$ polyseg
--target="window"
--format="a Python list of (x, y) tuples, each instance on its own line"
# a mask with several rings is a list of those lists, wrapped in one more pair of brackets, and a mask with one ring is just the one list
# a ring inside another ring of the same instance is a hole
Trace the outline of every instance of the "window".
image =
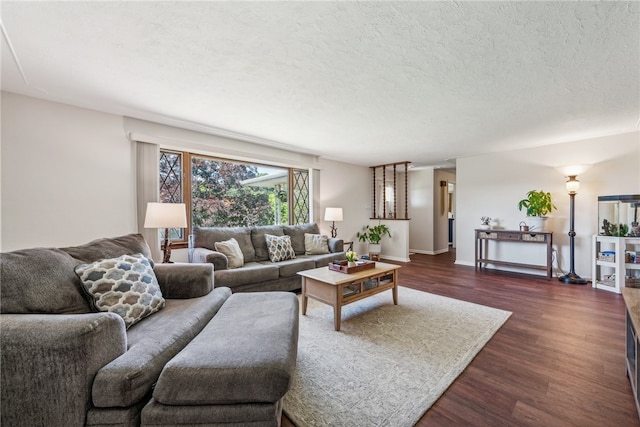
[[(189, 229), (195, 226), (245, 226), (283, 224), (299, 224), (309, 222), (309, 170), (292, 169), (239, 162), (182, 152), (161, 150), (160, 163), (160, 201), (178, 203), (185, 201), (189, 214)], [(181, 230), (170, 230), (170, 240), (184, 241), (185, 237), (180, 234)], [(290, 188), (294, 189), (290, 198)]]

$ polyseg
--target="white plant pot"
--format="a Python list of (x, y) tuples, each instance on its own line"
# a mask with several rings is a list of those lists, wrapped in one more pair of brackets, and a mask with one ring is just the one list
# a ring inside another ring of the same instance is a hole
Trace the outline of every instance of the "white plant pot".
[(534, 217), (527, 217), (527, 224), (529, 227), (529, 231), (538, 232), (543, 232), (545, 231), (546, 221), (549, 217), (532, 216)]
[(370, 253), (374, 253), (378, 254), (381, 253), (381, 244), (368, 243), (368, 252)]
[(490, 229), (490, 225), (488, 224), (480, 224), (478, 228), (483, 230), (487, 230)]

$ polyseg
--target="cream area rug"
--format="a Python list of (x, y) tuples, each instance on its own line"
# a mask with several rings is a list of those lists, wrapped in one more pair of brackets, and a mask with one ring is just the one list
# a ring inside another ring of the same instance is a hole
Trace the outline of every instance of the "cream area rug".
[(465, 368), (511, 314), (510, 312), (405, 288), (399, 286), (399, 305), (393, 305), (391, 292), (384, 292), (343, 307), (341, 331), (334, 331), (333, 309), (329, 306), (310, 299), (306, 316), (301, 315), (297, 370), (292, 387), (284, 398), (284, 412), (298, 427), (325, 426), (345, 427), (356, 426), (413, 426)]

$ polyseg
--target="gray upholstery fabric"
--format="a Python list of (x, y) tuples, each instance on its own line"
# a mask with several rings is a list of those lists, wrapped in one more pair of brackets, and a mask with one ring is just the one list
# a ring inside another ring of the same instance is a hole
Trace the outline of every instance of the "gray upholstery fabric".
[(304, 233), (313, 234), (320, 234), (319, 228), (316, 223), (309, 223), (307, 224), (284, 226), (283, 227), (284, 234), (289, 235), (291, 238), (292, 246), (294, 250), (296, 255), (303, 255), (305, 252)]
[(213, 264), (214, 270), (217, 271), (223, 270), (228, 268), (228, 261), (227, 257), (223, 254), (219, 252), (205, 248), (194, 248), (192, 251), (192, 257), (191, 262), (196, 263), (209, 263)]
[(213, 267), (210, 263), (200, 264), (179, 263), (165, 264), (155, 264), (154, 271), (164, 297), (172, 299), (194, 298), (206, 295), (213, 289), (214, 285)]
[(150, 392), (149, 395), (140, 400), (140, 402), (128, 407), (98, 408), (94, 407), (90, 409), (87, 414), (86, 426), (97, 427), (111, 427), (115, 426), (120, 427), (139, 427), (140, 425), (141, 411), (151, 398)]
[(331, 238), (329, 238), (328, 241), (329, 251), (333, 253), (342, 252), (344, 251), (344, 243), (343, 239)]
[(152, 399), (142, 411), (142, 426), (178, 426), (182, 425), (195, 426), (205, 425), (209, 427), (279, 427), (282, 411), (282, 405), (281, 401), (274, 403), (256, 403), (221, 405), (205, 405), (189, 406), (163, 405)]
[(151, 261), (153, 267), (153, 258), (149, 247), (141, 234), (129, 234), (123, 236), (112, 238), (101, 238), (80, 246), (61, 248), (61, 250), (65, 251), (74, 258), (85, 263), (90, 263), (107, 258), (114, 258), (123, 255), (130, 255), (138, 253), (142, 254)]
[(139, 401), (150, 391), (165, 364), (191, 341), (211, 319), (232, 293), (228, 288), (216, 288), (210, 293), (200, 298), (167, 300), (166, 305), (162, 310), (132, 326), (127, 332), (128, 348), (127, 352), (100, 369), (95, 378), (92, 390), (93, 402), (96, 407), (129, 406)]
[[(262, 226), (243, 229), (250, 231), (256, 259), (260, 259), (259, 263), (245, 261), (245, 266), (228, 271), (224, 256), (202, 245), (212, 245), (215, 238), (225, 239), (232, 235), (237, 235), (242, 228), (196, 228), (190, 240), (190, 262), (208, 262), (214, 264), (214, 274), (216, 286), (223, 286), (231, 288), (233, 292), (274, 291), (290, 291), (300, 289), (301, 281), (297, 275), (297, 271), (318, 267), (325, 267), (333, 260), (344, 259), (343, 244), (342, 239), (328, 238), (328, 245), (331, 253), (305, 256), (304, 233), (319, 234), (317, 223), (311, 223), (294, 226)], [(302, 262), (281, 261), (274, 263), (268, 262), (269, 258), (265, 234), (280, 236), (284, 234), (291, 237), (292, 245), (297, 258), (303, 258)], [(275, 272), (274, 268), (284, 270)], [(313, 260), (313, 264), (307, 260)], [(222, 233), (229, 230), (227, 234)]]
[(44, 313), (55, 314), (88, 313), (92, 311), (89, 301), (85, 296), (80, 279), (75, 274), (74, 267), (79, 263), (66, 253), (58, 249), (50, 248), (35, 248), (0, 254), (0, 313)]
[(243, 254), (245, 263), (256, 261), (256, 256), (255, 251), (251, 241), (251, 229), (247, 227), (195, 227), (193, 231), (194, 235), (194, 247), (203, 247), (211, 250), (215, 250), (215, 242), (220, 242), (234, 238), (238, 243)]
[(345, 252), (339, 252), (337, 253), (333, 253), (321, 255), (314, 255), (313, 258), (315, 260), (316, 268), (322, 267), (326, 267), (331, 261), (336, 260), (345, 260)]
[(269, 280), (261, 282), (255, 282), (242, 285), (238, 285), (232, 288), (231, 287), (233, 293), (244, 292), (261, 292), (284, 291), (295, 291), (301, 289), (301, 277), (298, 275), (288, 277), (280, 277), (274, 280)]
[(283, 227), (280, 225), (275, 225), (273, 226), (259, 226), (251, 228), (251, 239), (255, 250), (256, 256), (256, 261), (265, 261), (269, 260), (269, 254), (266, 240), (265, 236), (266, 234), (278, 236), (284, 236)]
[(161, 374), (153, 393), (154, 399), (160, 403), (171, 405), (197, 405), (255, 403), (274, 403), (281, 399), (289, 389), (296, 363), (298, 335), (299, 305), (297, 297), (293, 293), (282, 292), (260, 293), (233, 294), (200, 334), (191, 341), (180, 353), (167, 363)]
[[(295, 276), (300, 271), (311, 269), (315, 268), (316, 263), (313, 258), (306, 258), (303, 256), (293, 259), (280, 261), (276, 264), (279, 268), (279, 277), (288, 277)], [(268, 261), (261, 263), (267, 265)]]
[(4, 426), (84, 426), (87, 411), (92, 404), (89, 393), (94, 376), (101, 367), (115, 359), (126, 351), (125, 325), (121, 317), (112, 313), (89, 313), (68, 315), (4, 314), (0, 316), (0, 340), (2, 344), (1, 361), (1, 414), (0, 424)]
[(226, 286), (234, 289), (236, 286), (260, 282), (267, 280), (277, 279), (279, 276), (279, 268), (277, 264), (266, 265), (254, 262), (246, 263), (242, 268), (229, 270), (215, 271), (215, 280), (218, 286)]

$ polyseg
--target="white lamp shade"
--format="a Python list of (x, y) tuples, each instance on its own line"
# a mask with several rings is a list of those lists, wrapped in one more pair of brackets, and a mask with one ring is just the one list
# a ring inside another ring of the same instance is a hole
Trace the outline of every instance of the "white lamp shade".
[(342, 208), (331, 207), (327, 207), (325, 210), (325, 215), (324, 220), (327, 221), (342, 221), (343, 219), (343, 212)]
[(187, 228), (186, 207), (185, 203), (167, 203), (149, 202), (147, 205), (144, 227), (147, 228)]
[(576, 194), (579, 188), (579, 182), (576, 178), (575, 176), (570, 176), (568, 180), (567, 180), (565, 184), (567, 190), (569, 194)]

